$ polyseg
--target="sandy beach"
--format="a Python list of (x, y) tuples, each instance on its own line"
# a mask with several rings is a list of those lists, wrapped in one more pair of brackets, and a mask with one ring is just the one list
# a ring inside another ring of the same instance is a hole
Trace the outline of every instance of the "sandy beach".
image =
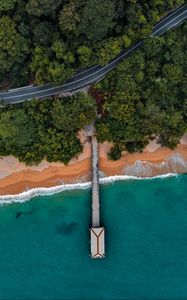
[[(91, 162), (91, 150), (90, 143), (86, 141), (82, 133), (81, 137), (84, 148), (83, 149), (83, 153), (76, 158), (72, 159), (66, 167), (63, 163), (49, 163), (46, 161), (42, 161), (38, 166), (28, 167), (21, 163), (14, 157), (11, 156), (0, 158), (0, 195), (15, 194), (22, 192), (35, 187), (50, 187), (59, 185), (63, 183), (72, 183), (85, 182), (90, 180)], [(167, 148), (159, 147), (161, 146), (152, 140), (142, 153), (137, 153), (131, 154), (124, 152), (120, 160), (116, 161), (112, 161), (107, 158), (107, 153), (110, 149), (112, 145), (106, 142), (99, 145), (99, 168), (101, 177), (117, 175), (131, 175), (141, 177), (149, 177), (169, 173), (187, 173), (187, 134), (185, 134), (180, 143), (174, 151)]]

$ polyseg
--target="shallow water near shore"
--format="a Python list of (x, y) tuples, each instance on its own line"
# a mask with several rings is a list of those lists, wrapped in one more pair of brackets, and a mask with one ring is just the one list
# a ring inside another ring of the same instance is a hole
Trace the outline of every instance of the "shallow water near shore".
[(0, 300), (23, 299), (99, 299), (113, 300), (122, 299), (187, 299), (187, 174), (179, 176), (146, 180), (131, 180), (117, 182), (101, 186), (101, 221), (106, 229), (106, 258), (102, 260), (92, 260), (89, 256), (89, 230), (91, 218), (90, 204), (91, 198), (90, 189), (63, 192), (49, 196), (36, 197), (27, 202), (0, 206)]

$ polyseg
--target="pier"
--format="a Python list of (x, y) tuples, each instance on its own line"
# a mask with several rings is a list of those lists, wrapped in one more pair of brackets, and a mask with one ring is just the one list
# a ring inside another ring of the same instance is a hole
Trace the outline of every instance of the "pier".
[(100, 227), (100, 207), (99, 190), (99, 186), (98, 165), (98, 160), (99, 148), (96, 136), (95, 135), (95, 130), (93, 130), (93, 132), (91, 136), (92, 158), (92, 227), (90, 230), (90, 244), (91, 248), (90, 250), (92, 259), (93, 258), (101, 258), (105, 257), (105, 231), (104, 227)]
[(98, 143), (96, 137), (93, 135), (91, 138), (92, 156), (92, 227), (95, 228), (100, 226), (100, 212), (99, 193), (99, 187), (98, 168)]

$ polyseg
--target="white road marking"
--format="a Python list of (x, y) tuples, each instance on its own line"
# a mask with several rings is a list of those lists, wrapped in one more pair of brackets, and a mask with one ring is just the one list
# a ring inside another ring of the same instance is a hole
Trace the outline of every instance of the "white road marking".
[[(185, 10), (185, 11), (173, 19), (169, 21), (169, 22), (164, 25), (164, 27), (165, 27), (169, 26), (167, 25), (171, 23), (176, 19), (182, 16), (182, 15), (187, 13), (187, 10)], [(155, 34), (161, 30), (163, 29), (161, 28), (157, 30), (150, 35), (150, 36), (154, 36)]]

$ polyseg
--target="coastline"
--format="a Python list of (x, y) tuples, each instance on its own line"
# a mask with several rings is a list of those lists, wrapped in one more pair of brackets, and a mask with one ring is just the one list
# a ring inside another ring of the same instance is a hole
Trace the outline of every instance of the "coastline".
[[(83, 153), (76, 158), (72, 159), (67, 166), (61, 163), (49, 163), (44, 161), (36, 167), (26, 167), (15, 158), (10, 156), (2, 158), (0, 161), (0, 196), (7, 195), (16, 195), (32, 189), (43, 188), (48, 188), (57, 187), (54, 189), (62, 189), (64, 185), (69, 185), (72, 190), (72, 184), (74, 184), (77, 189), (81, 184), (88, 186), (90, 181), (91, 159), (90, 160), (91, 154), (90, 143), (84, 140), (83, 145)], [(131, 154), (123, 152), (121, 160), (116, 161), (112, 161), (107, 158), (107, 153), (112, 145), (106, 142), (100, 145), (99, 158), (99, 163), (100, 177), (109, 177), (106, 181), (111, 179), (109, 176), (124, 176), (124, 178), (148, 178), (158, 176), (165, 174), (178, 174), (187, 173), (187, 133), (181, 140), (181, 142), (174, 151), (167, 148), (163, 148), (154, 141), (149, 144), (142, 153), (135, 153)]]
[[(66, 191), (70, 191), (84, 189), (91, 188), (91, 181), (89, 182), (80, 183), (66, 184), (59, 185), (52, 187), (45, 187), (33, 188), (29, 190), (22, 192), (18, 194), (6, 195), (0, 195), (0, 205), (15, 203), (22, 203), (27, 201), (33, 198), (38, 196), (51, 195)], [(168, 173), (166, 174), (150, 177), (139, 177), (124, 175), (119, 175), (109, 176), (104, 178), (100, 178), (99, 181), (100, 184), (108, 184), (113, 183), (117, 181), (134, 180), (150, 180), (158, 178), (165, 178), (177, 176), (180, 176), (181, 174)]]

